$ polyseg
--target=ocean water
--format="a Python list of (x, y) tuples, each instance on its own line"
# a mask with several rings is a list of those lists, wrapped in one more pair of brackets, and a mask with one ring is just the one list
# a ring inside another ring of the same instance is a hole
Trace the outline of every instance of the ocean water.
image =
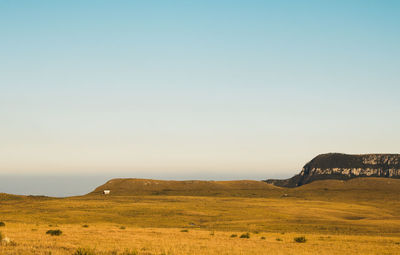
[(17, 175), (4, 175), (0, 177), (0, 193), (5, 193), (23, 195), (43, 195), (57, 197), (61, 197), (79, 195), (87, 194), (108, 180), (111, 179), (106, 176), (83, 176), (73, 175), (61, 176), (62, 175), (54, 176), (41, 175), (39, 176)]

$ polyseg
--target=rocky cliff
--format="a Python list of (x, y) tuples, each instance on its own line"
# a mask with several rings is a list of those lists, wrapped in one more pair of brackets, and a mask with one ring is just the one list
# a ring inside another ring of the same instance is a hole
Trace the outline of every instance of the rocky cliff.
[(283, 180), (278, 180), (274, 179), (266, 180), (266, 182), (279, 186), (286, 187), (294, 187), (306, 184), (316, 180), (331, 179), (339, 179), (343, 180), (358, 177), (377, 177), (400, 178), (400, 154), (375, 154), (355, 155), (351, 155), (336, 153), (330, 153), (328, 154), (322, 154), (317, 156), (304, 166), (301, 172), (289, 179)]

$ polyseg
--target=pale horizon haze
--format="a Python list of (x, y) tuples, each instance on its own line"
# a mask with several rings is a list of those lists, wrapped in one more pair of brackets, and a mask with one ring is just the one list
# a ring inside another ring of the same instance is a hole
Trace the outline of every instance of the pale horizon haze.
[[(109, 178), (120, 177), (167, 179), (251, 179), (284, 178), (298, 173), (302, 166), (318, 154), (331, 152), (352, 153), (399, 153), (400, 149), (400, 29), (400, 1), (101, 1), (0, 1), (0, 169), (0, 192), (62, 195), (90, 191), (85, 180), (95, 176), (89, 186), (93, 188)], [(19, 176), (25, 181), (58, 178), (61, 189), (52, 193), (48, 185), (38, 184), (32, 189), (16, 180)], [(71, 184), (81, 187), (71, 192)]]

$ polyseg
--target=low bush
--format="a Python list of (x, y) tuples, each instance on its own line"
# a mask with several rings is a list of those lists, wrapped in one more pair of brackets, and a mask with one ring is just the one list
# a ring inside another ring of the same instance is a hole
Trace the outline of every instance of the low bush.
[(261, 239), (264, 240), (267, 238), (263, 236), (262, 235)]
[(295, 242), (300, 243), (305, 243), (307, 241), (305, 237), (303, 236), (299, 236), (301, 237), (295, 237), (294, 240)]
[(240, 238), (250, 238), (250, 234), (249, 233), (245, 233), (241, 235)]
[(54, 230), (49, 230), (45, 233), (50, 235), (53, 236), (58, 236), (62, 234), (62, 231), (58, 229)]
[(233, 234), (229, 237), (234, 238), (238, 236), (235, 234)]
[(127, 228), (125, 226), (121, 226), (120, 228), (121, 230), (125, 230)]
[(179, 232), (189, 232), (189, 230), (185, 229), (184, 229)]
[(17, 246), (17, 243), (16, 242), (11, 240), (12, 241), (10, 241), (6, 244), (9, 246), (15, 246), (13, 247)]
[(278, 238), (276, 238), (276, 241), (282, 241), (282, 239)]
[(5, 223), (4, 222), (0, 222), (0, 227), (4, 227), (5, 225)]
[(4, 237), (2, 233), (0, 231), (0, 246), (4, 245), (5, 246), (17, 246), (17, 243), (9, 238), (8, 237)]
[(86, 224), (84, 225), (82, 225), (82, 227), (87, 228), (90, 226)]

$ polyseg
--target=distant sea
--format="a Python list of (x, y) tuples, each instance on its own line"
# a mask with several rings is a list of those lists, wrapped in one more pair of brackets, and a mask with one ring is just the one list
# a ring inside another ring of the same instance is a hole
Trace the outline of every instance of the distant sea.
[(271, 178), (288, 178), (294, 174), (283, 173), (279, 174), (246, 174), (246, 170), (242, 173), (238, 174), (220, 174), (216, 173), (212, 174), (197, 173), (191, 174), (181, 174), (163, 173), (159, 174), (155, 173), (109, 174), (87, 175), (24, 175), (20, 174), (16, 175), (12, 175), (0, 174), (0, 193), (5, 193), (23, 195), (42, 195), (56, 197), (62, 197), (82, 195), (86, 194), (92, 191), (97, 187), (103, 184), (107, 181), (114, 178), (144, 178), (164, 180), (250, 180), (263, 180)]

